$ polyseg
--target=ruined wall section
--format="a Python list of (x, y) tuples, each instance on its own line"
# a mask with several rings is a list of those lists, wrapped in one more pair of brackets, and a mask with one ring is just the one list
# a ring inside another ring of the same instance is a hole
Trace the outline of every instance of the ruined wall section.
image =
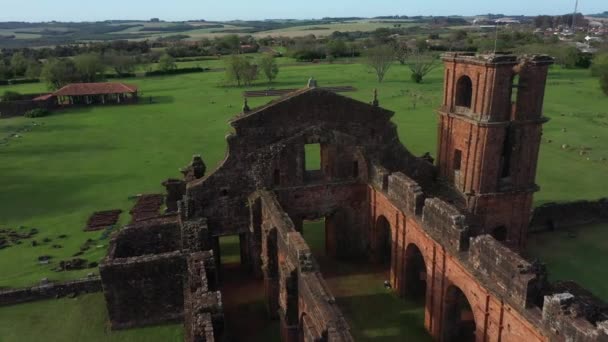
[(184, 319), (185, 341), (190, 342), (205, 342), (220, 341), (224, 330), (224, 316), (221, 292), (217, 291), (218, 287), (217, 281), (218, 276), (212, 251), (191, 254), (187, 259), (187, 280), (184, 287)]
[[(270, 302), (276, 302), (281, 324), (281, 333), (283, 341), (300, 341), (300, 336), (305, 341), (319, 341), (329, 337), (329, 341), (353, 341), (348, 325), (336, 305), (335, 300), (328, 289), (321, 275), (317, 264), (309, 247), (300, 233), (296, 231), (294, 225), (289, 216), (282, 208), (274, 194), (266, 191), (259, 191), (255, 193), (260, 200), (262, 208), (262, 224), (265, 232), (272, 231), (276, 232), (276, 250), (264, 248), (262, 255), (264, 267), (270, 267), (273, 262), (278, 262), (278, 286), (266, 294), (277, 298)], [(262, 246), (268, 244), (268, 236), (263, 236)], [(273, 254), (267, 252), (275, 252), (277, 260), (272, 262)]]
[(589, 342), (604, 342), (608, 341), (608, 317), (606, 314), (605, 303), (600, 319), (602, 319), (591, 323), (585, 313), (581, 311), (585, 306), (580, 297), (578, 297), (569, 292), (563, 292), (550, 295), (545, 297), (542, 315), (543, 323), (552, 334), (551, 341), (559, 342), (564, 341)]
[(483, 235), (471, 239), (468, 260), (474, 269), (488, 287), (492, 287), (496, 292), (501, 294), (503, 299), (520, 308), (531, 308), (542, 305), (542, 293), (548, 286), (546, 269), (543, 264), (529, 262), (488, 235)]
[(530, 232), (552, 231), (570, 227), (595, 223), (608, 222), (608, 198), (603, 198), (596, 201), (586, 201), (586, 200), (562, 203), (547, 203), (535, 208), (532, 217), (530, 224)]
[(354, 181), (350, 181), (308, 185), (304, 186), (276, 189), (275, 193), (282, 207), (288, 214), (291, 219), (300, 222), (304, 220), (314, 220), (325, 217), (328, 240), (329, 253), (337, 257), (350, 258), (360, 258), (364, 256), (370, 241), (368, 229), (369, 211), (368, 185)]
[[(469, 289), (479, 287), (483, 293), (475, 293), (475, 297), (488, 297), (486, 305), (503, 313), (500, 319), (493, 310), (487, 321), (478, 326), (488, 337), (501, 336), (506, 340), (519, 336), (529, 328), (536, 329), (538, 336), (547, 336), (550, 341), (604, 341), (607, 337), (608, 306), (599, 299), (588, 299), (593, 296), (574, 283), (566, 287), (559, 284), (548, 284), (546, 268), (542, 264), (530, 262), (489, 235), (476, 236), (469, 225), (469, 219), (457, 206), (437, 197), (428, 198), (415, 181), (401, 173), (391, 173), (379, 165), (372, 165), (370, 179), (371, 191), (381, 193), (406, 219), (386, 214), (387, 208), (380, 203), (378, 195), (372, 195), (372, 210), (375, 216), (382, 214), (388, 217), (396, 235), (393, 246), (398, 249), (407, 247), (408, 243), (415, 242), (423, 252), (426, 263), (440, 258), (443, 253), (439, 254), (438, 246), (446, 252), (444, 264), (427, 265), (428, 275), (438, 279), (445, 277), (435, 272), (447, 274), (448, 279), (438, 283), (440, 288), (452, 277), (458, 277), (458, 285)], [(391, 280), (398, 290), (403, 286), (403, 251), (394, 251), (391, 272)], [(437, 329), (440, 309), (439, 304), (427, 298), (427, 311), (434, 316), (426, 318), (427, 328), (433, 332)], [(431, 248), (433, 254), (427, 254), (430, 247), (425, 245), (423, 239), (415, 238), (412, 232), (417, 227), (437, 246)], [(457, 275), (457, 268), (462, 268), (467, 276)], [(444, 292), (440, 291), (435, 296), (440, 302)], [(504, 330), (502, 324), (509, 325), (510, 330)], [(462, 284), (467, 279), (474, 284)], [(450, 267), (450, 262), (457, 263)]]
[(429, 233), (432, 237), (438, 241), (446, 248), (455, 253), (466, 251), (469, 245), (470, 229), (466, 222), (466, 217), (457, 208), (438, 198), (429, 198), (425, 200), (425, 205), (423, 209), (422, 224), (422, 228)]
[(188, 183), (185, 196), (186, 218), (206, 217), (213, 236), (237, 234), (247, 232), (249, 225), (246, 205), (248, 196), (257, 189), (285, 187), (306, 183), (303, 157), (305, 144), (318, 143), (322, 146), (324, 181), (349, 178), (367, 182), (369, 161), (375, 160), (382, 161), (388, 169), (403, 171), (424, 184), (431, 184), (434, 176), (434, 167), (426, 161), (415, 157), (400, 143), (396, 127), (390, 120), (393, 113), (387, 110), (316, 88), (311, 88), (298, 91), (253, 111), (246, 111), (231, 121), (234, 132), (227, 137), (228, 149), (226, 158), (215, 172), (203, 178)]
[(113, 236), (110, 242), (108, 255), (102, 260), (99, 268), (110, 321), (112, 329), (123, 329), (179, 321), (183, 318), (183, 276), (186, 269), (186, 259), (181, 250), (181, 236), (177, 215), (145, 221), (126, 227)]

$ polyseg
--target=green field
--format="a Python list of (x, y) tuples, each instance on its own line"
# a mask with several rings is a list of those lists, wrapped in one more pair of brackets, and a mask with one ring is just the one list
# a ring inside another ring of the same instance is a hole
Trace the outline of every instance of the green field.
[(550, 280), (574, 280), (582, 285), (604, 300), (608, 300), (608, 285), (605, 272), (607, 264), (605, 259), (608, 254), (608, 223), (572, 228), (568, 230), (535, 235), (531, 236), (528, 243), (528, 248), (531, 254), (539, 258), (547, 264)]
[(128, 342), (183, 341), (183, 329), (181, 324), (128, 330), (113, 332), (107, 326), (107, 314), (102, 293), (84, 295), (72, 299), (64, 298), (0, 308), (0, 342), (36, 342), (42, 339), (49, 342), (88, 341)]
[[(46, 237), (53, 241), (34, 247), (27, 241), (0, 251), (0, 286), (19, 287), (33, 284), (46, 277), (52, 280), (63, 280), (81, 277), (95, 269), (70, 272), (56, 272), (52, 270), (60, 260), (69, 259), (87, 239), (94, 239), (94, 247), (82, 256), (90, 261), (99, 261), (106, 252), (107, 240), (100, 240), (101, 233), (86, 233), (82, 231), (88, 216), (95, 211), (118, 208), (128, 211), (133, 203), (127, 198), (134, 194), (163, 191), (159, 183), (166, 178), (179, 176), (178, 168), (187, 164), (193, 154), (201, 153), (210, 171), (224, 156), (226, 146), (224, 136), (231, 130), (226, 121), (241, 110), (243, 88), (225, 87), (223, 73), (214, 72), (167, 77), (130, 79), (125, 81), (137, 84), (143, 92), (144, 101), (138, 105), (84, 108), (55, 113), (51, 116), (39, 119), (16, 118), (0, 120), (0, 139), (18, 133), (20, 137), (11, 137), (7, 145), (0, 145), (0, 228), (36, 227), (40, 232), (34, 239), (40, 242)], [(600, 160), (608, 156), (608, 97), (601, 95), (596, 79), (589, 78), (587, 70), (566, 70), (552, 68), (547, 88), (545, 114), (552, 119), (545, 127), (537, 180), (542, 189), (535, 197), (535, 203), (598, 198), (607, 195), (606, 180), (608, 162)], [(373, 88), (378, 87), (380, 105), (396, 112), (394, 119), (402, 142), (417, 155), (436, 150), (436, 110), (442, 99), (442, 72), (437, 68), (420, 86), (411, 82), (407, 67), (395, 65), (389, 72), (383, 85), (376, 83), (372, 72), (360, 64), (283, 67), (274, 88), (303, 87), (310, 76), (315, 76), (321, 85), (354, 85), (359, 91), (345, 95), (371, 102)], [(560, 272), (561, 263), (570, 259), (572, 254), (541, 247), (537, 254), (548, 258), (550, 267), (558, 267), (553, 274), (580, 280), (606, 299), (605, 279), (597, 276), (600, 272), (586, 274), (585, 268), (573, 266)], [(567, 240), (579, 263), (590, 262), (600, 267), (604, 264), (585, 252), (592, 244), (601, 252), (605, 230), (596, 229), (584, 240)], [(29, 313), (39, 324), (40, 332), (48, 325), (47, 318), (35, 316), (47, 304), (54, 311), (63, 300), (0, 309), (0, 317), (19, 317), (18, 312)], [(1, 87), (0, 91), (44, 92), (44, 83)], [(4, 326), (0, 336), (14, 336), (26, 325), (2, 319)], [(36, 258), (42, 255), (53, 256), (51, 265), (39, 265)], [(271, 99), (260, 98), (249, 101), (251, 106), (260, 105)], [(413, 109), (412, 94), (419, 94), (421, 98)], [(102, 306), (100, 297), (93, 295), (91, 300)], [(100, 336), (103, 326), (98, 323), (96, 335)], [(268, 87), (260, 81), (255, 90)], [(373, 334), (368, 328), (362, 328), (363, 334)], [(129, 216), (124, 212), (121, 222), (126, 222)], [(84, 310), (80, 304), (69, 310)], [(588, 155), (579, 155), (582, 149), (588, 150)], [(168, 329), (166, 334), (176, 334), (175, 330)], [(62, 248), (51, 248), (52, 244), (60, 244)], [(356, 307), (366, 302), (353, 302)], [(147, 104), (149, 96), (155, 103)], [(64, 233), (68, 238), (58, 239)]]

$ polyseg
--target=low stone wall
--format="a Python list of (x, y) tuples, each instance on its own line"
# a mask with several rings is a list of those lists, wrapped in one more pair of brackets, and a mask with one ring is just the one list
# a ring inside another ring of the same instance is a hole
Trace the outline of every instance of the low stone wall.
[(600, 222), (608, 222), (608, 198), (603, 198), (596, 201), (580, 201), (560, 203), (548, 203), (535, 208), (529, 230), (530, 233), (536, 233), (557, 230), (570, 227)]
[(64, 297), (74, 294), (102, 292), (101, 278), (98, 276), (61, 283), (48, 283), (26, 288), (12, 289), (4, 290), (0, 291), (0, 306), (4, 306), (36, 301)]

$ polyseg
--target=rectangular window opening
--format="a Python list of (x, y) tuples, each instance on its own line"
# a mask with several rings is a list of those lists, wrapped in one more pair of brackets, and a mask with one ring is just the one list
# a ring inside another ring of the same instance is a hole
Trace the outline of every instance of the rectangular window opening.
[(305, 144), (305, 171), (321, 171), (321, 149), (320, 144)]
[(454, 171), (460, 171), (461, 169), (462, 157), (462, 153), (460, 150), (456, 149), (454, 155)]
[(358, 161), (354, 161), (353, 164), (353, 178), (358, 178), (359, 176), (359, 166)]
[(501, 157), (502, 163), (501, 178), (507, 178), (511, 176), (511, 161), (513, 145), (511, 130), (507, 128)]

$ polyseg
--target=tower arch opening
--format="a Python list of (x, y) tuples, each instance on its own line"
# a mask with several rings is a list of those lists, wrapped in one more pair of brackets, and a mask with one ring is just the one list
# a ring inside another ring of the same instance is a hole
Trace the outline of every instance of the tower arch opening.
[(467, 76), (463, 76), (458, 79), (456, 86), (455, 106), (471, 108), (473, 91), (472, 83), (471, 79)]

